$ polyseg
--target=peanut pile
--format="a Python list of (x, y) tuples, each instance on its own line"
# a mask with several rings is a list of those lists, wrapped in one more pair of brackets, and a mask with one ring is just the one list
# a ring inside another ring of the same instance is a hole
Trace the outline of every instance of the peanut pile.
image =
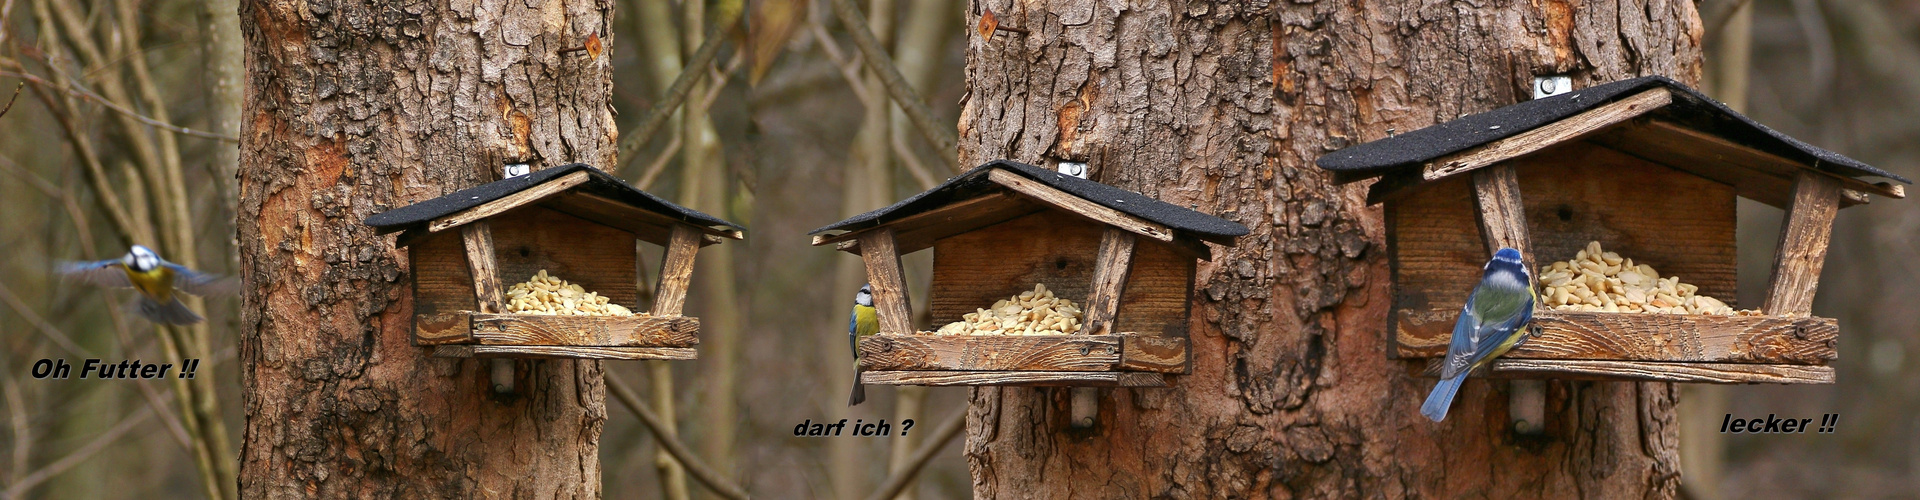
[(1680, 282), (1677, 276), (1663, 278), (1651, 267), (1603, 250), (1598, 241), (1592, 241), (1571, 260), (1552, 263), (1540, 276), (1542, 287), (1540, 298), (1549, 309), (1574, 311), (1728, 315), (1757, 315), (1757, 311), (1736, 311), (1721, 301), (1706, 295), (1698, 295), (1696, 285)]
[(939, 335), (1057, 335), (1078, 333), (1081, 329), (1082, 310), (1069, 299), (1058, 298), (1042, 284), (1037, 284), (1034, 290), (1021, 293), (1014, 297), (996, 302), (991, 309), (979, 309), (974, 313), (965, 314), (962, 321), (950, 323), (942, 327), (935, 333)]
[(580, 315), (633, 316), (633, 312), (619, 304), (612, 303), (610, 298), (586, 291), (580, 286), (550, 275), (543, 269), (526, 282), (516, 284), (507, 291), (506, 313), (549, 315)]

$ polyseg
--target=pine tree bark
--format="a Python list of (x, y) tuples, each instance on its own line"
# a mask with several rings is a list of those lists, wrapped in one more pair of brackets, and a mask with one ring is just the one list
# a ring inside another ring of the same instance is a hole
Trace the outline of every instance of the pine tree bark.
[(1192, 299), (1192, 375), (1174, 377), (1171, 388), (1103, 390), (1097, 428), (1080, 433), (1068, 427), (1068, 390), (977, 387), (971, 395), (966, 452), (978, 498), (1542, 497), (1659, 498), (1675, 496), (1679, 479), (1673, 385), (1664, 383), (1550, 382), (1545, 435), (1522, 437), (1508, 431), (1506, 382), (1469, 380), (1444, 424), (1428, 422), (1416, 410), (1433, 384), (1384, 354), (1389, 287), (1381, 211), (1365, 204), (1365, 185), (1337, 186), (1311, 163), (1322, 153), (1527, 99), (1533, 75), (1570, 74), (1579, 86), (1656, 73), (1694, 84), (1701, 77), (1700, 24), (1692, 3), (1680, 0), (1494, 2), (1485, 6), (1275, 2), (1252, 7), (1209, 2), (1129, 1), (1123, 8), (1098, 2), (985, 0), (968, 14), (970, 27), (989, 6), (1003, 25), (1027, 30), (985, 38), (970, 33), (967, 66), (970, 95), (960, 117), (960, 159), (968, 166), (1003, 157), (1042, 165), (1061, 160), (1088, 161), (1094, 179), (1243, 223), (1253, 231), (1200, 267)]
[(529, 161), (536, 170), (574, 162), (613, 166), (616, 132), (610, 109), (610, 56), (558, 50), (581, 46), (590, 34), (611, 36), (609, 0), (485, 3), (458, 1), (396, 4), (352, 2), (244, 2), (240, 12), (247, 61), (237, 224), (245, 302), (240, 352), (246, 419), (240, 490), (244, 498), (598, 498), (601, 486), (598, 441), (606, 416), (600, 363), (592, 361), (516, 361), (516, 392), (502, 396), (489, 390), (487, 361), (438, 359), (410, 343), (412, 308), (405, 251), (360, 222), (369, 215), (496, 179), (504, 163)]

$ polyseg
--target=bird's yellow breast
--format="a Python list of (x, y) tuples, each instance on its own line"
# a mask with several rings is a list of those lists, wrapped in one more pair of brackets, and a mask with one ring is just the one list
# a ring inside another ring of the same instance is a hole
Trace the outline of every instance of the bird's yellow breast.
[(123, 266), (131, 284), (138, 292), (155, 300), (163, 303), (171, 299), (173, 275), (172, 271), (164, 266), (160, 266), (150, 271), (140, 272)]

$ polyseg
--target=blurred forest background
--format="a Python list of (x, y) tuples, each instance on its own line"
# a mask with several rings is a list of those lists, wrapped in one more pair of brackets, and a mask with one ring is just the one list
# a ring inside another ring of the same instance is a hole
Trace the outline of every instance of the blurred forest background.
[[(0, 126), (0, 498), (203, 497), (208, 457), (227, 457), (240, 445), (240, 385), (233, 365), (239, 303), (231, 297), (206, 300), (204, 328), (162, 331), (123, 312), (130, 293), (71, 285), (51, 274), (54, 261), (117, 258), (131, 242), (147, 243), (175, 262), (226, 275), (236, 268), (231, 202), (241, 71), (233, 0), (0, 0), (0, 102), (18, 93)], [(873, 490), (927, 435), (965, 410), (963, 388), (870, 388), (868, 405), (844, 407), (852, 373), (842, 324), (863, 274), (856, 257), (806, 245), (806, 231), (921, 191), (952, 174), (952, 153), (932, 147), (888, 98), (827, 0), (752, 3), (744, 29), (718, 29), (727, 39), (680, 111), (623, 161), (622, 176), (650, 191), (749, 226), (747, 242), (703, 253), (688, 312), (706, 319), (707, 334), (736, 335), (737, 353), (702, 353), (701, 363), (605, 363), (656, 407), (671, 407), (681, 437), (702, 457), (759, 497), (858, 498)], [(1687, 387), (1683, 438), (1685, 494), (1694, 498), (1886, 497), (1920, 490), (1920, 202), (1878, 200), (1840, 213), (1814, 314), (1840, 319), (1844, 332), (1836, 386)], [(1869, 2), (1834, 0), (1708, 1), (1699, 3), (1708, 46), (1708, 92), (1787, 134), (1906, 176), (1920, 178), (1920, 0)], [(678, 76), (711, 29), (731, 25), (742, 1), (616, 0), (615, 32), (606, 37), (624, 143)], [(965, 91), (963, 1), (856, 1), (883, 45), (949, 136)], [(601, 448), (605, 497), (614, 499), (704, 497), (706, 492), (660, 459), (653, 439), (630, 412), (610, 406)], [(163, 361), (178, 353), (206, 358), (195, 381), (35, 380), (28, 373), (40, 358)], [(1778, 234), (1780, 211), (1742, 200), (1740, 216), (1741, 304), (1758, 304)], [(1718, 435), (1725, 412), (1744, 417), (1841, 415), (1838, 435)], [(948, 445), (907, 490), (915, 498), (966, 498), (971, 481), (959, 446)], [(909, 438), (804, 438), (791, 435), (796, 423), (914, 418)], [(929, 263), (925, 252), (908, 261), (910, 289), (924, 294)]]

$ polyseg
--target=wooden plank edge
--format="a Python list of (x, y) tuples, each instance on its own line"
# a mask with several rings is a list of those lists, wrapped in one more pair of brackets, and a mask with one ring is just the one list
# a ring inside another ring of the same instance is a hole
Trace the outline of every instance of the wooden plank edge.
[(479, 205), (433, 219), (427, 226), (428, 232), (438, 232), (464, 225), (471, 222), (491, 217), (515, 208), (544, 199), (554, 194), (565, 191), (586, 182), (590, 176), (584, 170), (568, 174)]
[(466, 345), (434, 345), (433, 356), (444, 358), (518, 358), (541, 359), (598, 359), (621, 360), (693, 360), (697, 358), (697, 350), (692, 348), (648, 347), (583, 347), (561, 346), (488, 346)]
[[(1831, 366), (1813, 365), (1624, 361), (1582, 360), (1521, 360), (1495, 359), (1490, 373), (1485, 367), (1469, 376), (1492, 378), (1599, 380), (1604, 381), (1646, 381), (1731, 384), (1774, 383), (1787, 384), (1835, 384), (1835, 371)], [(1431, 357), (1420, 372), (1421, 377), (1437, 377), (1443, 360)]]
[[(680, 316), (578, 316), (499, 314), (470, 314), (470, 335), (473, 344), (499, 346), (606, 347), (695, 347), (701, 343), (698, 337), (699, 323), (698, 317)], [(657, 321), (648, 321), (638, 329), (641, 333), (635, 337), (658, 337), (647, 333), (674, 330), (688, 331), (692, 338), (684, 342), (647, 342), (631, 344), (579, 344), (563, 342), (525, 342), (503, 337), (479, 326), (484, 323), (518, 319), (515, 316), (529, 316), (540, 322), (567, 322), (578, 321), (583, 324), (610, 318), (652, 319)]]
[(869, 371), (861, 373), (862, 381), (867, 384), (888, 385), (959, 386), (1078, 386), (1101, 387), (1163, 387), (1167, 385), (1164, 374), (1149, 372), (1045, 372), (1023, 371)]
[(1592, 134), (1671, 104), (1674, 98), (1670, 90), (1656, 87), (1520, 133), (1435, 159), (1425, 163), (1420, 169), (1422, 182), (1431, 182), (1530, 154)]

